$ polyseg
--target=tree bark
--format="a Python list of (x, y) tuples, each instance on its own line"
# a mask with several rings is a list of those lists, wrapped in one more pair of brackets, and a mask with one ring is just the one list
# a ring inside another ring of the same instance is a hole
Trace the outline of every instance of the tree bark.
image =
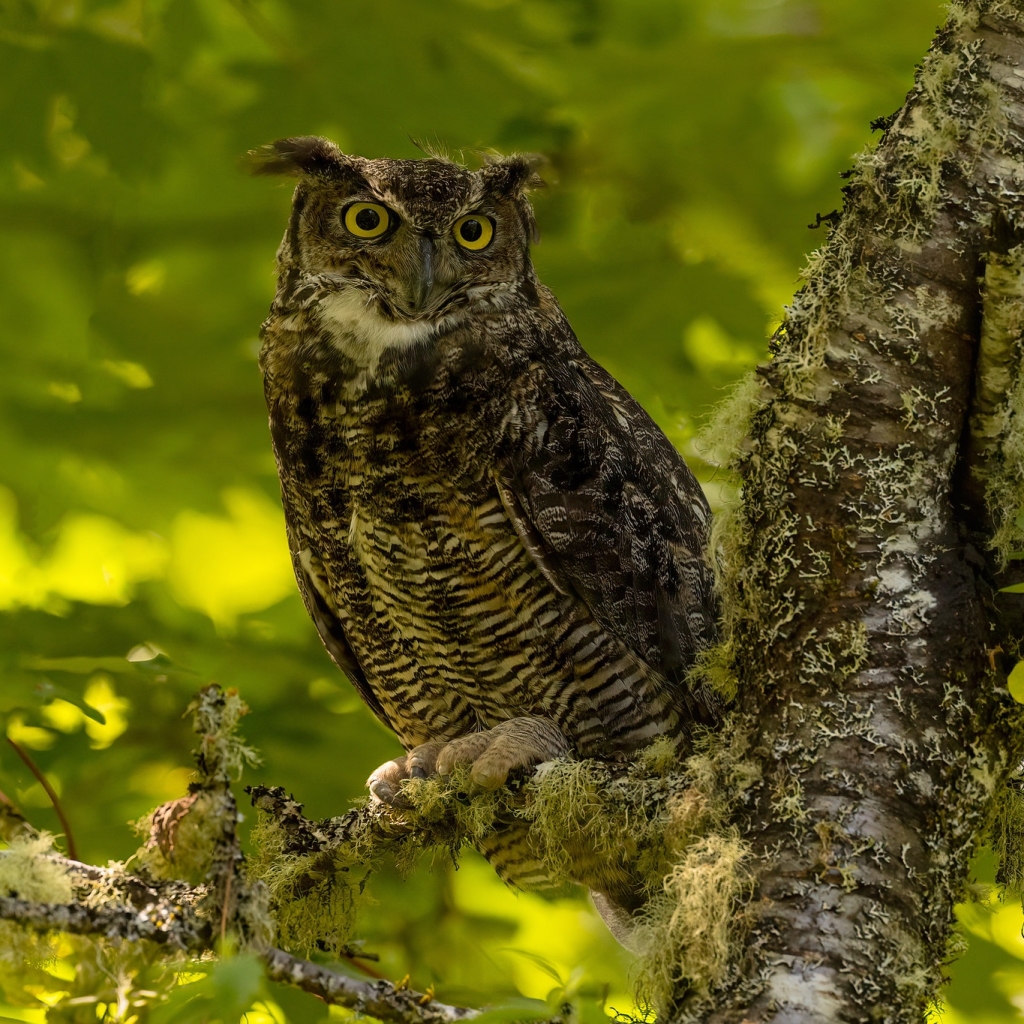
[(732, 816), (757, 872), (752, 899), (739, 910), (727, 965), (709, 989), (678, 983), (672, 1014), (677, 1021), (737, 1022), (916, 1021), (936, 994), (949, 951), (954, 904), (964, 896), (969, 861), (984, 839), (1009, 773), (1021, 756), (1021, 717), (1006, 688), (1005, 673), (1017, 651), (1020, 596), (996, 594), (1015, 577), (1003, 568), (1024, 500), (1015, 435), (1024, 431), (1011, 399), (1021, 380), (1021, 280), (1024, 228), (1024, 3), (1016, 1), (956, 3), (920, 69), (913, 89), (875, 151), (861, 158), (847, 181), (845, 210), (809, 269), (765, 364), (729, 414), (747, 427), (733, 459), (743, 496), (718, 527), (728, 661), (738, 699), (724, 732), (745, 743), (748, 774), (758, 779), (735, 803)]

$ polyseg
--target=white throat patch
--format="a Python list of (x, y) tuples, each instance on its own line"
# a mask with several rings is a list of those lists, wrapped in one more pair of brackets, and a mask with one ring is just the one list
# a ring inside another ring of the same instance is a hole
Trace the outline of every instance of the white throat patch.
[(375, 374), (379, 361), (384, 354), (395, 349), (407, 349), (429, 339), (438, 333), (441, 324), (429, 321), (404, 322), (388, 320), (380, 315), (362, 291), (356, 288), (346, 288), (325, 295), (317, 302), (323, 326), (331, 331), (334, 343), (343, 353), (371, 376)]

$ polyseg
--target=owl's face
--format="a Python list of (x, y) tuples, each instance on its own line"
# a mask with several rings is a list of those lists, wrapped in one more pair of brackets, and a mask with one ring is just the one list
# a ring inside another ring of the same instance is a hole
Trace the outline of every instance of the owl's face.
[(523, 157), (504, 158), (474, 172), (439, 158), (416, 160), (365, 159), (342, 154), (334, 144), (323, 139), (310, 137), (280, 141), (255, 154), (261, 173), (299, 173), (302, 179), (295, 192), (291, 223), (282, 248), (282, 263), (302, 277), (325, 276), (337, 280), (338, 299), (396, 326), (434, 323), (486, 308), (499, 309), (536, 292), (528, 251), (535, 224), (525, 192), (536, 180), (531, 159)]

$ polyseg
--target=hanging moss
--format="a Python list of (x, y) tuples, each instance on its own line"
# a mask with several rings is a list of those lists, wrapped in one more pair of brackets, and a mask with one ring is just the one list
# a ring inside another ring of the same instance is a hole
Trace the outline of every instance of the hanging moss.
[(638, 991), (661, 1011), (670, 1005), (679, 983), (703, 993), (722, 979), (743, 930), (742, 917), (738, 914), (744, 897), (750, 893), (753, 877), (748, 867), (749, 849), (734, 831), (713, 834), (691, 844), (664, 880), (663, 890), (645, 909), (632, 943), (641, 956)]

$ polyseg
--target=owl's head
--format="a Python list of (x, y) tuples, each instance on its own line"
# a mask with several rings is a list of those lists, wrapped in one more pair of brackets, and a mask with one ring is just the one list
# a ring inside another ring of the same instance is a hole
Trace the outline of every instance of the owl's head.
[(536, 228), (527, 192), (540, 183), (536, 175), (537, 157), (519, 155), (494, 159), (475, 172), (436, 156), (418, 160), (366, 159), (345, 154), (331, 141), (313, 136), (281, 140), (252, 153), (256, 173), (299, 175), (290, 224), (281, 249), (282, 270), (303, 277), (327, 275), (372, 313), (392, 322), (437, 322), (464, 310), (501, 308), (521, 298), (535, 297), (535, 284), (528, 251)]

